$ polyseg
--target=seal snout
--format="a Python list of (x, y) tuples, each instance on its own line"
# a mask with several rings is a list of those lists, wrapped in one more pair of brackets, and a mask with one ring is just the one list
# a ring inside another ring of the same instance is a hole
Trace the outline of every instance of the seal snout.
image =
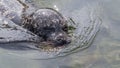
[(71, 40), (68, 35), (64, 32), (55, 32), (57, 33), (50, 34), (48, 38), (49, 40), (50, 41), (54, 43), (56, 47), (59, 46), (67, 45), (67, 44), (71, 43)]
[(63, 34), (61, 33), (57, 35), (56, 41), (57, 45), (62, 45), (69, 44), (71, 41), (66, 34)]

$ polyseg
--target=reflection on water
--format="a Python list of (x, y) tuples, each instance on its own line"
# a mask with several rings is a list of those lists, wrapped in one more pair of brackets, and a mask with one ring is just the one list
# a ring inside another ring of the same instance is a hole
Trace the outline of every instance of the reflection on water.
[[(102, 25), (100, 31), (99, 31), (90, 47), (82, 51), (75, 53), (72, 54), (68, 56), (56, 58), (57, 59), (41, 60), (33, 60), (27, 59), (24, 57), (16, 55), (17, 56), (11, 56), (10, 52), (4, 50), (0, 52), (1, 53), (0, 60), (0, 67), (3, 68), (24, 68), (119, 68), (120, 66), (120, 49), (119, 51), (120, 45), (119, 47), (120, 41), (120, 34), (119, 29), (120, 29), (119, 25), (120, 25), (119, 21), (120, 15), (120, 9), (119, 11), (120, 4), (119, 6), (120, 1), (118, 0), (115, 1), (111, 0), (99, 0), (101, 1), (95, 0), (57, 0), (44, 0), (38, 1), (36, 0), (37, 4), (39, 2), (39, 6), (47, 6), (54, 7), (55, 4), (59, 9), (60, 12), (62, 12), (62, 14), (66, 16), (71, 17), (77, 22), (75, 23), (81, 22), (81, 23), (85, 22), (89, 22), (88, 24), (91, 22), (88, 20), (93, 20), (97, 18), (98, 19), (96, 16), (96, 14), (103, 14), (99, 17), (102, 18)], [(81, 29), (84, 24), (86, 25), (85, 23), (83, 24), (79, 24), (82, 26), (80, 27)], [(30, 52), (32, 51), (30, 51), (25, 53), (26, 54)], [(82, 18), (76, 18), (80, 16)], [(35, 55), (33, 54), (31, 55), (27, 55), (30, 56)], [(22, 55), (23, 53), (18, 53)], [(101, 5), (98, 5), (99, 3)], [(96, 10), (98, 12), (95, 12)], [(98, 4), (96, 4), (97, 2)], [(95, 11), (94, 9), (95, 7)], [(89, 19), (90, 17), (91, 19)], [(41, 56), (40, 54), (39, 56)], [(41, 3), (43, 4), (40, 4)], [(95, 16), (94, 14), (95, 13)], [(88, 15), (90, 16), (87, 16)]]

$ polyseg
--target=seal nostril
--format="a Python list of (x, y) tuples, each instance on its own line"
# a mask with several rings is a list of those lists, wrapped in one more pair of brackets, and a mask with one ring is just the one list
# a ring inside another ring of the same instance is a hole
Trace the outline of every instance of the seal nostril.
[(66, 41), (67, 44), (71, 43), (71, 40), (69, 39), (67, 40)]
[(65, 41), (62, 39), (57, 39), (57, 42), (62, 43)]

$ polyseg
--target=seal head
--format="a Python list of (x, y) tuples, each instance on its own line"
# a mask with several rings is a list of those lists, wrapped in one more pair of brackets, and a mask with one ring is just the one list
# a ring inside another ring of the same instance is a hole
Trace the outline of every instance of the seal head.
[(71, 41), (68, 34), (68, 31), (67, 26), (68, 28), (67, 23), (67, 21), (65, 19), (60, 13), (53, 9), (40, 9), (38, 10), (29, 16), (28, 16), (27, 20), (24, 21), (23, 26), (24, 27), (26, 28), (40, 37), (42, 37), (44, 42), (49, 42), (53, 44), (55, 46), (62, 46), (70, 43)]

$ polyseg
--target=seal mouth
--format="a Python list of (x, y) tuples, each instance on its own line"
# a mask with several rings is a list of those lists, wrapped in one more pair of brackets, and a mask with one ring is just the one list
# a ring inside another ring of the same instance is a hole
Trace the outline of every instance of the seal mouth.
[(44, 50), (49, 50), (57, 48), (56, 49), (58, 50), (62, 48), (63, 48), (71, 42), (64, 44), (59, 44), (49, 41), (43, 41), (41, 42), (35, 47), (40, 48)]

